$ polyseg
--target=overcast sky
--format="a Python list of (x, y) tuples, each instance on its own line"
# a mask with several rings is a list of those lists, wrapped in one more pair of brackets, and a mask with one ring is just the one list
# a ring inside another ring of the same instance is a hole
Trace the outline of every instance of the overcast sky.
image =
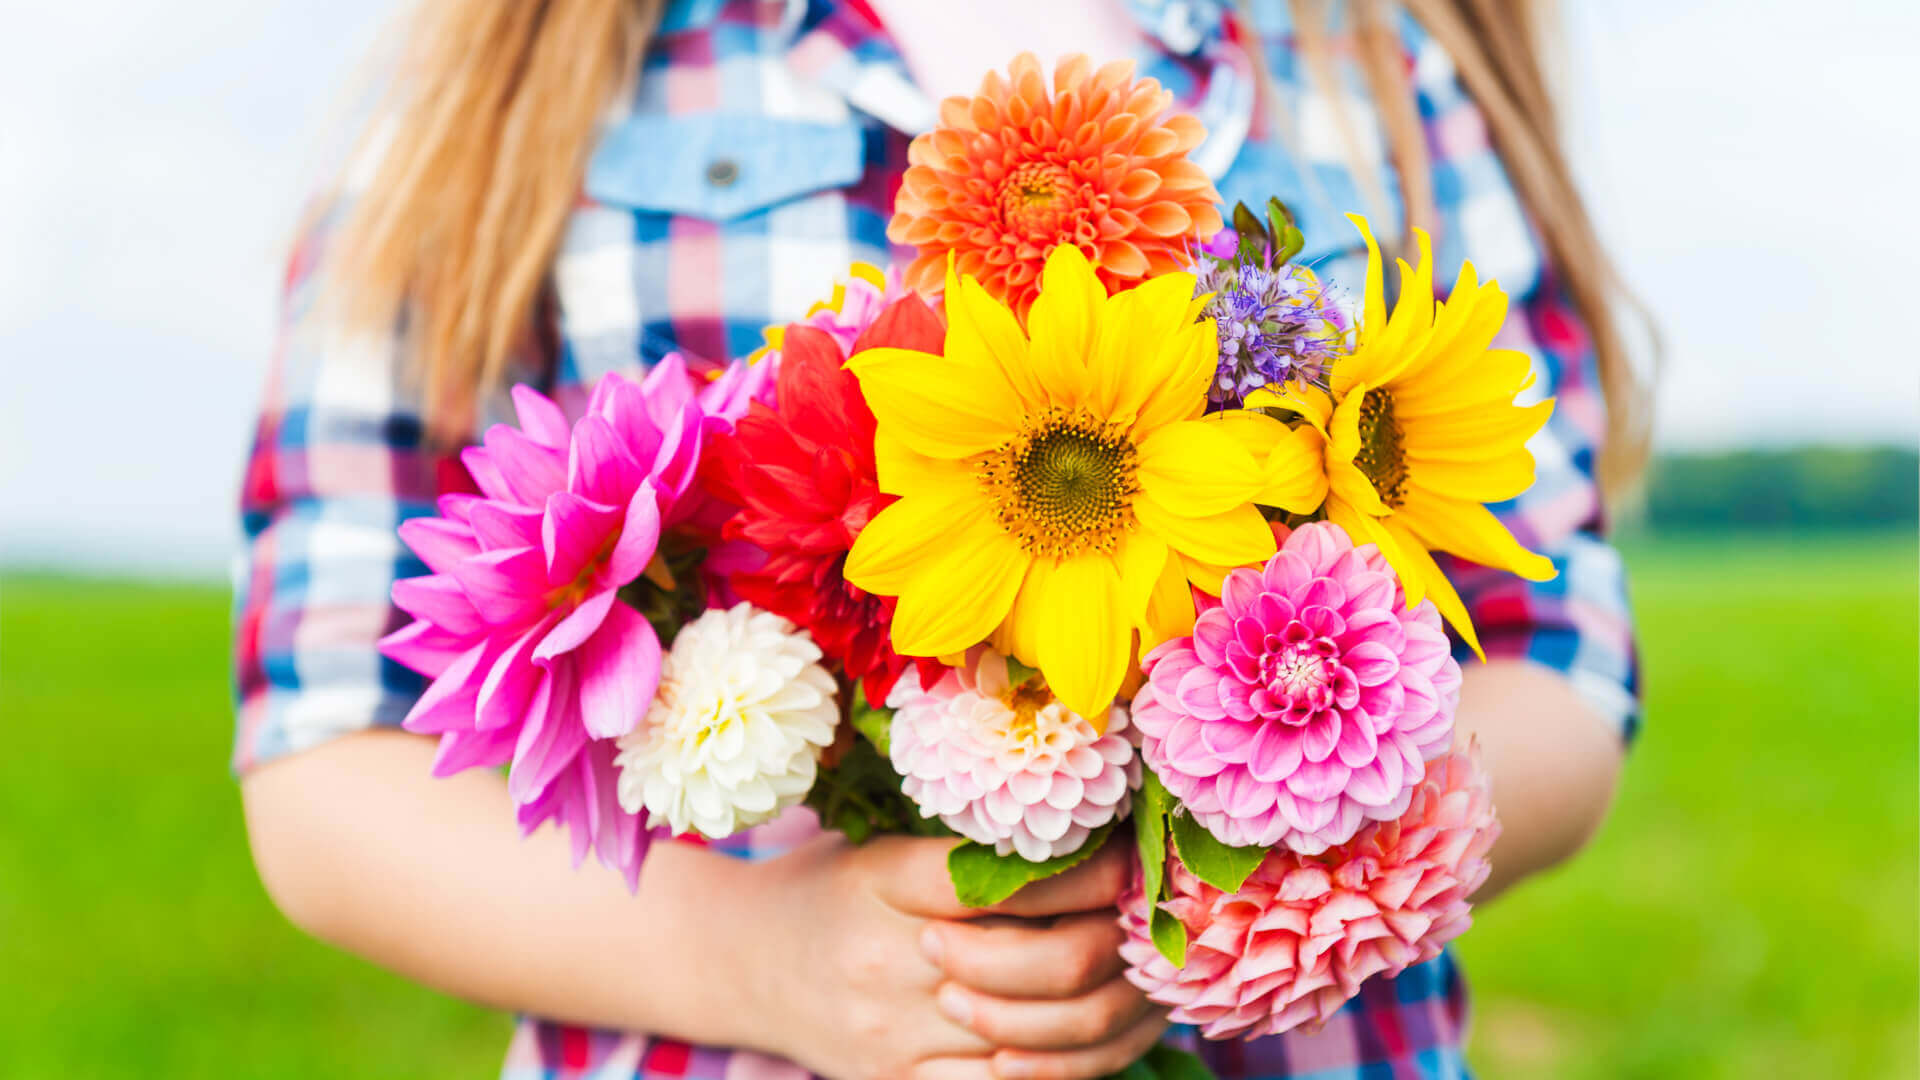
[[(233, 489), (268, 350), (277, 259), (347, 75), (379, 35), (390, 0), (126, 0), (114, 5), (19, 5), (0, 46), (0, 560), (218, 574), (233, 541)], [(1906, 0), (1834, 0), (1815, 9), (1785, 0), (1573, 0), (1566, 49), (1576, 155), (1626, 274), (1657, 313), (1669, 346), (1658, 421), (1665, 447), (1913, 440), (1920, 429), (1920, 382), (1912, 338), (1893, 329), (1911, 310), (1919, 236), (1911, 190), (1920, 162), (1912, 52), (1920, 21)]]

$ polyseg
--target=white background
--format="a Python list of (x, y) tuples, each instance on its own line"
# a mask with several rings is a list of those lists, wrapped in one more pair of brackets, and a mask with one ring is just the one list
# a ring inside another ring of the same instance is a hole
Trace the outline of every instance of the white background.
[[(0, 533), (0, 560), (217, 576), (232, 545), (236, 475), (267, 354), (280, 252), (351, 76), (386, 24), (389, 0), (129, 0), (115, 5), (17, 5), (0, 46)], [(1913, 53), (1920, 22), (1905, 0), (1805, 3), (1782, 0), (1573, 0), (1562, 45), (1575, 152), (1623, 268), (1657, 313), (1669, 344), (1657, 429), (1664, 447), (1810, 442), (1913, 441), (1920, 428), (1920, 382), (1911, 327), (1920, 306), (1913, 178), (1920, 170)]]

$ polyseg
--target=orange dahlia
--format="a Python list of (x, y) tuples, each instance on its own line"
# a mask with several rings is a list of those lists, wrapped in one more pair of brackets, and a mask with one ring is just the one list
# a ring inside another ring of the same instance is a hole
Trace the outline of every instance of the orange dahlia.
[(1204, 171), (1185, 157), (1205, 136), (1205, 128), (1190, 114), (1166, 115), (1173, 96), (1151, 78), (1135, 79), (1132, 61), (1116, 61), (1095, 70), (1082, 54), (1064, 58), (1054, 72), (1051, 89), (1036, 57), (1024, 52), (1012, 62), (1007, 76), (990, 71), (974, 98), (955, 96), (942, 101), (938, 127), (914, 140), (887, 237), (919, 250), (904, 272), (907, 284), (930, 296), (942, 288), (950, 254), (961, 274), (972, 276), (1024, 318), (1039, 289), (1040, 272), (1049, 251), (1061, 243), (1073, 244), (1094, 263), (1109, 294), (1131, 287), (1147, 276), (1182, 270), (1190, 239), (1212, 235), (1222, 227), (1218, 194)]

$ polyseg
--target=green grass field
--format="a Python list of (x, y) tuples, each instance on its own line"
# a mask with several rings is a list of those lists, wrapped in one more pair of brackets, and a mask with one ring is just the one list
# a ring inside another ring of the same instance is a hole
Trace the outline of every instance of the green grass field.
[[(1488, 907), (1463, 948), (1476, 990), (1475, 1060), (1484, 1077), (1896, 1077), (1916, 1074), (1917, 748), (1916, 548), (1912, 538), (1837, 537), (1797, 541), (1701, 539), (1635, 544), (1629, 550), (1648, 672), (1649, 726), (1631, 760), (1615, 815), (1584, 858)], [(0, 761), (0, 1076), (485, 1076), (495, 1073), (508, 1028), (505, 1018), (440, 997), (302, 938), (271, 909), (250, 869), (236, 791), (225, 769), (229, 734), (225, 594), (204, 588), (134, 586), (16, 577), (0, 581), (0, 714), (13, 743)]]

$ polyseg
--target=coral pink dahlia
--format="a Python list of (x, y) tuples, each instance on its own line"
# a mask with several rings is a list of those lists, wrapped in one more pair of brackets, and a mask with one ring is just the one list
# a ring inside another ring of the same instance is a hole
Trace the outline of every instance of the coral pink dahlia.
[(906, 791), (927, 817), (936, 817), (967, 838), (1036, 863), (1072, 852), (1084, 845), (1092, 830), (1124, 816), (1140, 778), (1123, 708), (1112, 708), (1103, 734), (1052, 696), (1037, 675), (1015, 684), (1004, 656), (977, 648), (961, 668), (951, 670), (925, 690), (911, 668), (901, 677), (887, 703), (897, 710), (891, 722), (889, 754)]
[(1317, 522), (1294, 531), (1262, 569), (1238, 568), (1224, 577), (1221, 599), (1198, 616), (1191, 636), (1162, 643), (1145, 660), (1148, 680), (1133, 704), (1146, 762), (1203, 826), (1229, 846), (1285, 846), (1310, 854), (1349, 840), (1366, 821), (1390, 820), (1403, 813), (1427, 762), (1449, 746), (1461, 676), (1432, 603), (1407, 610), (1393, 569), (1371, 544), (1355, 548), (1342, 528)]
[(1374, 976), (1393, 976), (1411, 965), (1430, 960), (1471, 924), (1468, 898), (1488, 875), (1487, 853), (1499, 833), (1485, 777), (1471, 750), (1455, 752), (1432, 763), (1400, 819), (1367, 824), (1349, 843), (1314, 856), (1276, 849), (1233, 895), (1208, 886), (1175, 862), (1168, 865), (1169, 898), (1159, 905), (1181, 921), (1189, 942), (1185, 965), (1177, 968), (1158, 951), (1149, 934), (1149, 906), (1138, 879), (1120, 901), (1127, 977), (1154, 1001), (1171, 1007), (1173, 1021), (1198, 1025), (1207, 1038), (1273, 1036), (1305, 1023), (1320, 1025)]

